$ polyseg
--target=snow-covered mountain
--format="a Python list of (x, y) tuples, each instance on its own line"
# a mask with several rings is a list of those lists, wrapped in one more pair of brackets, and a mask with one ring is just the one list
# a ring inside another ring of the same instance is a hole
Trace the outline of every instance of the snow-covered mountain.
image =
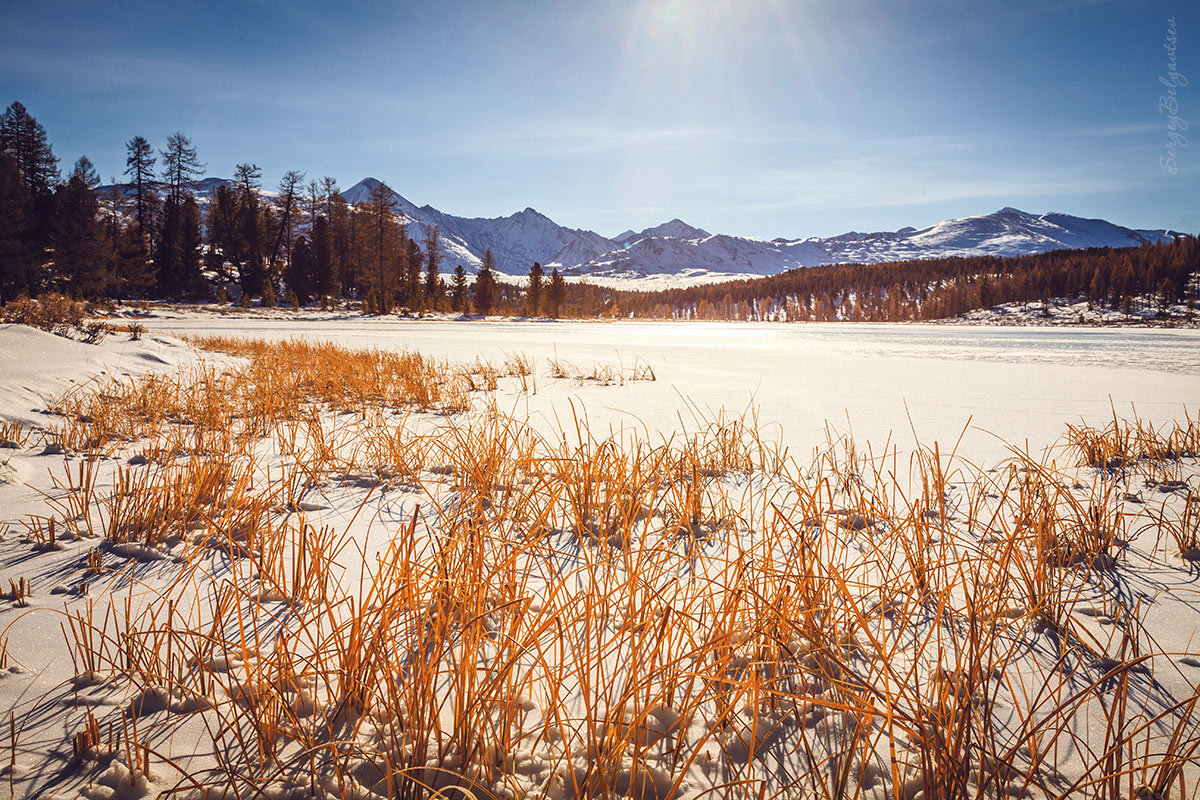
[[(184, 185), (188, 192), (195, 198), (202, 209), (209, 203), (219, 187), (227, 185), (237, 188), (237, 184), (233, 180), (216, 177), (207, 177), (202, 179), (187, 182)], [(100, 185), (97, 190), (102, 195), (115, 189), (128, 199), (135, 196), (135, 188), (133, 184)], [(156, 181), (151, 181), (146, 184), (160, 198), (165, 197), (169, 192), (169, 185), (165, 183)], [(275, 197), (276, 193), (260, 189), (258, 193), (267, 198)]]
[(645, 229), (639, 233), (629, 230), (617, 235), (612, 241), (618, 243), (623, 247), (627, 247), (637, 241), (646, 238), (673, 238), (690, 240), (705, 238), (712, 235), (702, 229), (694, 227), (676, 218), (660, 225)]
[[(395, 194), (394, 207), (405, 214), (411, 226), (439, 225), (449, 264), (460, 263), (474, 272), (485, 249), (491, 247), (501, 273), (524, 276), (534, 260), (570, 275), (629, 280), (645, 276), (678, 276), (688, 281), (719, 276), (771, 275), (793, 268), (838, 263), (874, 263), (909, 259), (988, 255), (1022, 255), (1067, 248), (1128, 246), (1171, 239), (1170, 230), (1133, 230), (1104, 221), (1054, 213), (1035, 215), (1009, 207), (990, 214), (948, 220), (920, 229), (908, 227), (892, 232), (862, 233), (852, 232), (832, 237), (765, 240), (711, 233), (676, 219), (638, 232), (627, 230), (609, 240), (592, 231), (564, 228), (531, 208), (503, 218), (458, 218), (427, 205), (420, 207)], [(370, 177), (342, 193), (351, 203), (365, 199), (376, 181)]]
[[(873, 263), (912, 259), (986, 255), (1015, 256), (1068, 248), (1131, 246), (1172, 239), (1172, 231), (1129, 229), (1103, 220), (1082, 218), (1059, 213), (1032, 214), (1010, 207), (988, 214), (946, 220), (927, 227), (868, 233), (851, 232), (831, 237), (758, 239), (711, 233), (676, 219), (636, 232), (629, 229), (609, 239), (593, 231), (563, 227), (531, 207), (502, 218), (471, 218), (452, 215), (428, 205), (419, 206), (393, 191), (392, 207), (405, 216), (410, 236), (422, 242), (428, 225), (439, 226), (444, 272), (461, 263), (468, 272), (477, 272), (486, 249), (492, 248), (500, 274), (523, 277), (535, 261), (571, 276), (588, 276), (627, 284), (647, 277), (679, 279), (679, 283), (710, 281), (727, 277), (772, 275), (793, 268), (839, 263)], [(341, 193), (350, 204), (366, 202), (378, 180), (368, 177)], [(209, 177), (188, 186), (204, 206), (225, 179)]]
[(794, 268), (839, 263), (874, 263), (911, 259), (988, 255), (1015, 256), (1067, 248), (1131, 246), (1170, 239), (1173, 234), (1166, 230), (1133, 230), (1104, 221), (1054, 213), (1036, 215), (1007, 207), (990, 214), (947, 220), (922, 229), (904, 228), (894, 232), (861, 233), (853, 232), (827, 238), (763, 240), (722, 235), (686, 238), (634, 235), (634, 242), (567, 270), (568, 274), (627, 279), (643, 276), (680, 275), (770, 275)]

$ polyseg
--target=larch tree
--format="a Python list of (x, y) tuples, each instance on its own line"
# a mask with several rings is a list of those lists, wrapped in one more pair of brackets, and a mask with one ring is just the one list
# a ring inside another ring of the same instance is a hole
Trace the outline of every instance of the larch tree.
[(261, 295), (265, 287), (266, 272), (263, 248), (262, 224), (258, 191), (261, 179), (261, 170), (256, 164), (242, 163), (235, 166), (235, 179), (240, 187), (237, 216), (237, 244), (239, 257), (237, 263), (243, 295), (250, 297)]
[(101, 185), (101, 180), (91, 160), (85, 155), (81, 155), (73, 167), (70, 178), (78, 178), (90, 189), (94, 191)]
[(199, 161), (196, 149), (189, 138), (180, 132), (176, 132), (168, 137), (166, 148), (160, 151), (163, 160), (162, 177), (169, 188), (169, 197), (180, 205), (187, 183), (200, 175), (206, 166)]
[(303, 173), (291, 169), (282, 176), (274, 203), (278, 213), (277, 221), (278, 226), (270, 260), (272, 277), (278, 275), (291, 260), (294, 236), (300, 213), (300, 195), (305, 177)]
[(21, 102), (13, 102), (0, 116), (0, 149), (15, 160), (19, 174), (35, 199), (50, 195), (59, 178), (58, 162), (49, 143), (45, 129), (27, 110)]
[(29, 245), (29, 254), (33, 262), (31, 267), (45, 261), (54, 223), (54, 188), (59, 181), (58, 161), (49, 143), (45, 129), (20, 102), (13, 102), (0, 116), (0, 150), (10, 157), (26, 190), (22, 195), (27, 197), (25, 237)]
[[(384, 182), (375, 182), (370, 188), (364, 211), (369, 221), (365, 239), (370, 260), (370, 267), (374, 273), (370, 286), (374, 291), (377, 311), (383, 314), (389, 313), (395, 300), (396, 270), (397, 255), (402, 254), (405, 238), (402, 225), (397, 225), (393, 191)], [(397, 236), (397, 227), (401, 228)]]

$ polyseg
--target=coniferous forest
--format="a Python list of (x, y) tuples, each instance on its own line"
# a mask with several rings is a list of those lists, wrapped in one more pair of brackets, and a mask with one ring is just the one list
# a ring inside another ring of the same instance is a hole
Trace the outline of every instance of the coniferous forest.
[(300, 171), (288, 171), (272, 193), (263, 192), (260, 167), (248, 162), (236, 165), (233, 182), (221, 182), (201, 203), (190, 189), (206, 168), (191, 139), (176, 132), (159, 148), (140, 135), (126, 142), (125, 182), (104, 187), (91, 161), (84, 155), (64, 174), (44, 128), (19, 101), (0, 114), (0, 303), (53, 291), (83, 299), (196, 301), (291, 307), (334, 307), (349, 301), (364, 313), (443, 311), (539, 316), (801, 321), (902, 321), (946, 319), (998, 304), (1044, 302), (1061, 297), (1131, 313), (1183, 303), (1196, 305), (1200, 247), (1195, 237), (1182, 236), (1170, 243), (1120, 249), (1058, 250), (1031, 256), (930, 259), (874, 264), (841, 264), (792, 270), (778, 275), (660, 291), (629, 291), (570, 281), (533, 263), (524, 286), (498, 280), (490, 250), (475, 277), (444, 263), (436, 226), (413, 238), (391, 203), (391, 188), (378, 182), (365, 201), (350, 205), (333, 177), (310, 179)]

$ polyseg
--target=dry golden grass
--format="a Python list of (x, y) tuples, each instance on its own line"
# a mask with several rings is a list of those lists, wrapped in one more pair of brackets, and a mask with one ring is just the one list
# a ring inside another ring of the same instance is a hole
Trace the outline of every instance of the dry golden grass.
[(24, 324), (57, 334), (64, 334), (82, 323), (88, 312), (88, 305), (81, 301), (77, 301), (59, 293), (47, 293), (34, 298), (23, 297), (8, 302), (0, 307), (0, 322)]
[[(992, 473), (936, 448), (914, 452), (903, 483), (896, 463), (836, 442), (803, 466), (761, 435), (753, 417), (710, 419), (695, 432), (654, 442), (634, 432), (597, 439), (580, 418), (559, 438), (545, 438), (523, 423), (470, 398), (508, 378), (529, 392), (532, 361), (515, 356), (501, 366), (452, 364), (408, 353), (358, 352), (327, 345), (206, 339), (200, 345), (245, 358), (241, 367), (144, 378), (67, 397), (51, 439), (82, 456), (56, 477), (46, 516), (29, 520), (30, 535), (53, 539), (55, 528), (104, 542), (86, 562), (86, 580), (104, 580), (104, 552), (141, 559), (176, 558), (180, 566), (146, 603), (111, 592), (67, 613), (64, 629), (80, 681), (122, 675), (138, 686), (140, 699), (114, 716), (88, 707), (70, 746), (83, 770), (110, 758), (184, 796), (491, 797), (673, 797), (1148, 797), (1193, 796), (1200, 732), (1196, 693), (1172, 697), (1153, 678), (1174, 667), (1140, 626), (1141, 606), (1104, 594), (1111, 627), (1083, 625), (1074, 612), (1091, 602), (1096, 578), (1121, 570), (1130, 524), (1112, 469), (1195, 457), (1195, 420), (1162, 432), (1114, 419), (1112, 430), (1070, 429), (1070, 441), (1085, 464), (1101, 468), (1081, 491), (1054, 465), (1022, 454)], [(387, 547), (369, 556), (355, 528), (309, 523), (313, 491), (342, 486), (368, 517), (376, 488), (406, 486), (417, 500), (401, 520), (372, 520), (387, 532)], [(199, 716), (206, 760), (170, 759), (157, 744), (181, 717)], [(1196, 539), (1196, 503), (1163, 504), (1152, 523), (1183, 545)], [(119, 465), (102, 481), (99, 457), (131, 451), (149, 463)], [(552, 361), (551, 376), (576, 374)]]

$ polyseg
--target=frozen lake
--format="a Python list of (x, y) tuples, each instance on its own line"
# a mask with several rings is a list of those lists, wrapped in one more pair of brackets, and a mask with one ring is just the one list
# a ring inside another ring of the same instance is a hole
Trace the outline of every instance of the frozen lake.
[[(149, 329), (183, 335), (217, 334), (274, 339), (297, 337), (328, 340), (352, 346), (409, 349), (459, 360), (498, 359), (513, 353), (531, 354), (538, 362), (538, 394), (520, 399), (520, 409), (536, 419), (570, 421), (570, 397), (596, 425), (636, 425), (664, 431), (692, 426), (691, 406), (707, 411), (757, 409), (760, 422), (800, 454), (825, 440), (826, 424), (878, 449), (889, 439), (903, 450), (913, 445), (913, 431), (925, 445), (938, 440), (945, 450), (969, 424), (964, 446), (971, 457), (993, 459), (1008, 452), (996, 438), (1038, 449), (1060, 438), (1067, 422), (1103, 423), (1113, 412), (1161, 422), (1194, 410), (1200, 398), (1200, 331), (1187, 329), (970, 327), (945, 325), (455, 321), (451, 320), (263, 318), (188, 316), (147, 320)], [(548, 378), (547, 359), (555, 356), (585, 368), (595, 362), (630, 365), (638, 358), (654, 367), (658, 381), (615, 387), (578, 386)]]

